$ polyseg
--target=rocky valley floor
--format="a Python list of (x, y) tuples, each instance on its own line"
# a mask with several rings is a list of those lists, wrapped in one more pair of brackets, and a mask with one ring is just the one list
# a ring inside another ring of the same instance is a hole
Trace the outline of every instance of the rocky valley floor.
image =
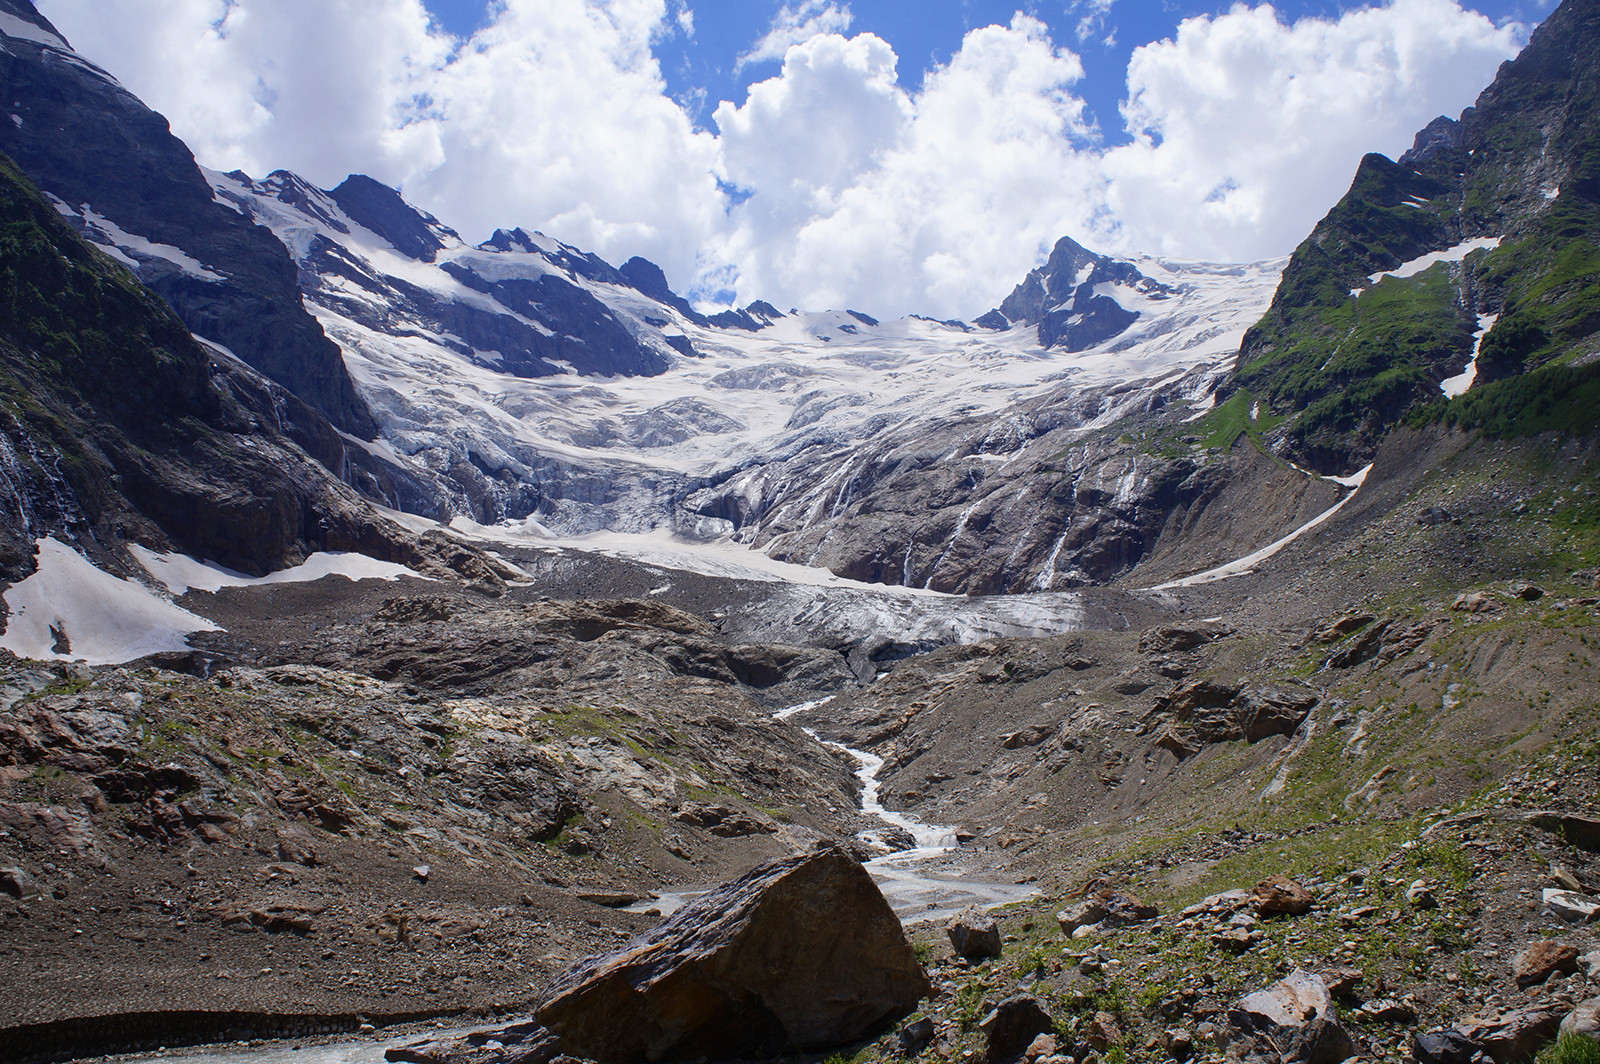
[[(919, 1053), (956, 1061), (986, 1052), (982, 1019), (1005, 998), (1028, 993), (1051, 1015), (1059, 1055), (1106, 1060), (1210, 1057), (1227, 1007), (1298, 968), (1327, 975), (1363, 1058), (1404, 1056), (1413, 1032), (1590, 997), (1594, 932), (1551, 912), (1544, 890), (1600, 891), (1592, 834), (1597, 784), (1597, 506), (1587, 450), (1509, 448), (1437, 434), (1396, 444), (1421, 461), (1381, 460), (1351, 505), (1244, 576), (1156, 591), (1172, 570), (1053, 597), (1064, 631), (1030, 636), (897, 634), (907, 614), (871, 613), (859, 591), (704, 576), (601, 555), (504, 547), (527, 577), (507, 585), (325, 580), (189, 594), (181, 602), (227, 629), (193, 638), (194, 652), (101, 668), (7, 660), (0, 723), (0, 991), (9, 1060), (133, 1047), (520, 1013), (571, 963), (653, 926), (652, 894), (728, 879), (767, 859), (838, 840), (870, 857), (868, 835), (902, 846), (911, 839), (860, 813), (856, 762), (823, 739), (876, 753), (886, 806), (955, 830), (963, 844), (928, 865), (1037, 888), (1037, 897), (998, 910), (1004, 948), (995, 960), (957, 958), (939, 921), (911, 926), (937, 991), (908, 1022), (931, 1021)], [(1130, 924), (1056, 919), (1102, 890), (1138, 895), (1158, 913)], [(1263, 916), (1243, 892), (1278, 873), (1305, 886), (1309, 910)], [(1556, 978), (1518, 987), (1510, 967), (1533, 942), (1568, 944)], [(842, 1052), (864, 1059), (902, 1053), (893, 1033)]]

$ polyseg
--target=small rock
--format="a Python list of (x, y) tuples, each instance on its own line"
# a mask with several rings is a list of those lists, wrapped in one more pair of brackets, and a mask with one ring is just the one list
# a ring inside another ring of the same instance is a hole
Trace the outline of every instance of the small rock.
[(980, 1021), (979, 1027), (987, 1036), (987, 1061), (993, 1064), (1020, 1059), (1039, 1035), (1054, 1034), (1054, 1021), (1035, 997), (1020, 995), (1005, 1000)]
[(1452, 610), (1474, 613), (1483, 613), (1497, 611), (1500, 607), (1490, 596), (1481, 591), (1462, 593), (1452, 603)]
[(1370, 1020), (1383, 1023), (1413, 1024), (1417, 1018), (1417, 1012), (1409, 1006), (1389, 998), (1370, 1000), (1362, 1005), (1359, 1011)]
[(1581, 969), (1589, 979), (1600, 979), (1600, 950), (1579, 956), (1578, 962)]
[(423, 884), (427, 882), (432, 868), (426, 864), (421, 864), (412, 868), (412, 872)]
[(1511, 590), (1513, 595), (1525, 601), (1536, 601), (1545, 595), (1544, 589), (1530, 583), (1517, 583), (1512, 585)]
[(991, 958), (1001, 956), (1002, 943), (998, 926), (991, 915), (976, 905), (970, 905), (954, 917), (946, 929), (953, 948), (958, 954), (969, 959)]
[(1342, 997), (1352, 991), (1364, 978), (1363, 970), (1351, 967), (1338, 967), (1324, 971), (1320, 975), (1331, 994), (1336, 997)]
[(1350, 928), (1366, 921), (1379, 911), (1376, 907), (1368, 906), (1362, 906), (1338, 914), (1338, 920), (1341, 928)]
[(1236, 954), (1242, 954), (1264, 938), (1261, 932), (1249, 930), (1242, 928), (1231, 928), (1213, 938), (1214, 944), (1225, 951)]
[(1308, 912), (1313, 904), (1313, 896), (1302, 884), (1277, 873), (1258, 883), (1251, 891), (1256, 914), (1263, 917), (1280, 914), (1298, 915)]
[(1231, 1057), (1258, 1058), (1283, 1064), (1338, 1064), (1355, 1053), (1355, 1044), (1338, 1020), (1333, 1000), (1321, 979), (1302, 970), (1297, 970), (1270, 988), (1246, 996), (1227, 1011), (1225, 1023), (1218, 1036)]
[(1121, 1044), (1125, 1037), (1113, 1014), (1103, 1011), (1098, 1011), (1087, 1026), (1085, 1033), (1085, 1040), (1092, 1049), (1103, 1052), (1112, 1046)]
[(0, 868), (0, 890), (19, 900), (36, 897), (41, 893), (32, 878), (18, 866)]
[(1063, 933), (1070, 936), (1080, 927), (1098, 923), (1106, 917), (1106, 907), (1097, 898), (1089, 898), (1056, 913), (1056, 918)]
[(1412, 1056), (1417, 1064), (1469, 1064), (1479, 1048), (1460, 1030), (1448, 1029), (1434, 1033), (1414, 1033), (1412, 1039)]
[(1058, 1047), (1056, 1037), (1051, 1033), (1041, 1033), (1035, 1037), (1024, 1052), (1024, 1058), (1030, 1061), (1035, 1061), (1042, 1057), (1047, 1057), (1055, 1054)]
[(1512, 968), (1516, 984), (1522, 989), (1542, 983), (1555, 973), (1570, 974), (1578, 970), (1579, 951), (1575, 946), (1550, 940), (1541, 940), (1533, 943), (1515, 958)]
[(1408, 887), (1406, 896), (1408, 904), (1414, 909), (1423, 910), (1429, 910), (1438, 908), (1439, 904), (1432, 890), (1431, 885), (1425, 880), (1419, 879), (1412, 882)]
[(1174, 1060), (1185, 1061), (1192, 1055), (1194, 1047), (1193, 1042), (1193, 1037), (1187, 1029), (1177, 1028), (1166, 1031), (1163, 1038), (1164, 1045), (1168, 1053)]
[(1561, 1034), (1586, 1036), (1592, 1039), (1600, 1040), (1600, 997), (1586, 1000), (1578, 1004), (1562, 1021), (1559, 1028)]
[(936, 1030), (931, 1019), (924, 1017), (904, 1025), (898, 1033), (897, 1039), (900, 1053), (907, 1057), (919, 1055), (926, 1046), (933, 1040)]
[(1097, 899), (1105, 909), (1104, 921), (1115, 924), (1129, 924), (1152, 919), (1159, 915), (1156, 907), (1145, 902), (1136, 895), (1129, 892), (1116, 890), (1103, 890), (1096, 895)]
[(1570, 923), (1593, 922), (1600, 914), (1600, 900), (1569, 890), (1546, 888), (1542, 892), (1544, 907), (1555, 916)]
[(1550, 883), (1558, 889), (1578, 893), (1583, 893), (1584, 887), (1582, 883), (1571, 871), (1560, 865), (1551, 863), (1549, 873)]

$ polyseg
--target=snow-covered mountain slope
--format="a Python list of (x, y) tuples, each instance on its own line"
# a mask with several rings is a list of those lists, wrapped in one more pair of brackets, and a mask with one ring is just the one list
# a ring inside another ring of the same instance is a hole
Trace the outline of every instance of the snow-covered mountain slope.
[[(256, 182), (240, 174), (212, 174), (217, 197), (273, 230), (295, 258), (307, 303), (345, 353), (346, 363), (383, 427), (383, 453), (435, 477), (450, 512), (484, 523), (514, 519), (557, 534), (658, 529), (764, 545), (781, 535), (792, 543), (847, 516), (851, 500), (863, 494), (863, 469), (907, 448), (936, 450), (927, 459), (980, 465), (987, 476), (1041, 437), (1082, 437), (1137, 411), (1168, 406), (1205, 407), (1214, 380), (1271, 299), (1283, 262), (1238, 266), (1107, 259), (1071, 245), (1086, 283), (1069, 295), (1116, 325), (1082, 350), (1041, 345), (1037, 321), (1000, 329), (914, 317), (882, 323), (859, 311), (783, 312), (764, 304), (708, 318), (669, 292), (659, 270), (637, 258), (619, 268), (540, 234), (501, 231), (476, 248), (384, 187), (359, 176), (326, 193), (285, 172)], [(866, 579), (929, 582), (914, 558), (894, 571), (869, 565)], [(1110, 500), (1134, 501), (1141, 472), (1122, 469)], [(826, 552), (778, 545), (795, 560), (838, 565)], [(1053, 326), (1064, 335), (1080, 324), (1067, 317)]]

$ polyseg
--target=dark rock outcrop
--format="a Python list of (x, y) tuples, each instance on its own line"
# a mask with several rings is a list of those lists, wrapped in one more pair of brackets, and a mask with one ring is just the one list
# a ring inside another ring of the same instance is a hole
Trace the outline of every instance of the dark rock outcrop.
[(1147, 298), (1165, 298), (1175, 290), (1140, 273), (1135, 265), (1088, 251), (1069, 237), (1060, 238), (1045, 265), (1031, 272), (996, 309), (976, 319), (976, 325), (1000, 329), (1015, 324), (1037, 325), (1041, 346), (1063, 348), (1070, 352), (1092, 347), (1120, 334), (1138, 319), (1140, 313), (1125, 309), (1110, 296), (1097, 293), (1096, 287), (1107, 283), (1129, 286)]

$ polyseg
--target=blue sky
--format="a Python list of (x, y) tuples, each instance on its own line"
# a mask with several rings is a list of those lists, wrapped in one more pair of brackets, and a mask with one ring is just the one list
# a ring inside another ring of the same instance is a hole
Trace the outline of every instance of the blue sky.
[(1342, 194), (1364, 152), (1400, 155), (1429, 120), (1467, 108), (1547, 11), (1541, 0), (1386, 0), (1366, 8), (1315, 0), (1221, 4), (1178, 0), (710, 0), (35, 0), (75, 46), (162, 114), (205, 166), (260, 176), (285, 168), (326, 189), (355, 172), (381, 180), (476, 243), (501, 226), (539, 230), (617, 263), (639, 254), (661, 265), (674, 289), (710, 304), (764, 299), (781, 306), (970, 318), (996, 305), (1063, 235), (1103, 252), (1228, 263), (1286, 256)]

